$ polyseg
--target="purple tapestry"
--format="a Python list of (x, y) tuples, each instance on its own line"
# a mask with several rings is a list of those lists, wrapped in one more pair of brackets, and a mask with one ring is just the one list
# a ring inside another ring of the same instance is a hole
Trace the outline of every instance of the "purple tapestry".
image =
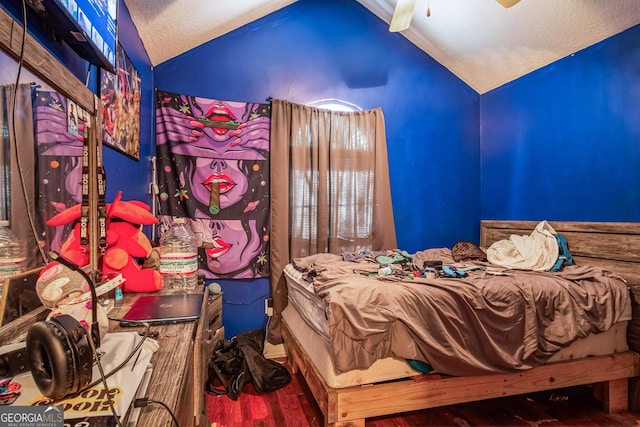
[(88, 118), (85, 112), (72, 101), (56, 92), (48, 91), (36, 91), (33, 102), (35, 137), (38, 159), (38, 182), (37, 221), (39, 230), (46, 230), (40, 243), (47, 253), (52, 250), (59, 251), (61, 245), (71, 231), (73, 224), (57, 227), (46, 226), (46, 221), (67, 208), (82, 203), (82, 188), (81, 183), (84, 128)]
[(156, 90), (156, 147), (159, 195), (159, 212), (162, 222), (171, 223), (171, 217), (189, 218), (188, 223), (203, 243), (199, 251), (199, 268), (206, 278), (244, 278), (269, 277), (269, 174), (270, 104), (225, 101), (177, 94)]

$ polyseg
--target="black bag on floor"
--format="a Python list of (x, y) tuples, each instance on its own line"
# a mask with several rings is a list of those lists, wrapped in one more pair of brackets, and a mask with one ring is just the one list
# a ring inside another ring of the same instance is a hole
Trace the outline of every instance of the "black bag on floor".
[(226, 394), (233, 400), (237, 400), (247, 382), (252, 382), (258, 393), (267, 393), (278, 389), (291, 382), (291, 377), (287, 369), (278, 362), (263, 357), (264, 333), (263, 329), (254, 329), (239, 334), (229, 340), (223, 340), (216, 345), (213, 355), (209, 363), (209, 376), (206, 386), (207, 392), (218, 395)]
[(222, 340), (217, 343), (208, 366), (208, 379), (206, 385), (206, 391), (211, 394), (220, 395), (228, 394), (231, 399), (236, 401), (248, 379), (248, 374), (243, 355), (237, 347), (236, 336), (228, 340)]

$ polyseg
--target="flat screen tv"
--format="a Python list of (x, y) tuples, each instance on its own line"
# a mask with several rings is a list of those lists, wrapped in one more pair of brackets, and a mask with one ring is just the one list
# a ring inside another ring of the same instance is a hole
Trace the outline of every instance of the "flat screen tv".
[(93, 64), (111, 72), (115, 72), (116, 58), (118, 0), (26, 0), (27, 4), (39, 15), (45, 25), (51, 28), (56, 35), (62, 39), (83, 58)]

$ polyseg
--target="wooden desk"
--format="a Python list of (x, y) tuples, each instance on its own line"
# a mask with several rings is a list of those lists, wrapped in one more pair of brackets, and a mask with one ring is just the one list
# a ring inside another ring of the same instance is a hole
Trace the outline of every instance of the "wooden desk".
[[(216, 342), (224, 338), (224, 330), (222, 326), (222, 294), (204, 297), (202, 315), (197, 321), (174, 324), (152, 326), (151, 331), (158, 331), (159, 348), (150, 361), (154, 367), (147, 393), (147, 398), (163, 402), (172, 410), (182, 427), (201, 426), (209, 426), (205, 405), (205, 383), (207, 375), (207, 365)], [(0, 345), (24, 340), (29, 327), (35, 322), (43, 320), (49, 311), (41, 307), (0, 328)], [(166, 409), (158, 404), (150, 403), (147, 407), (143, 408), (137, 426), (142, 427), (175, 427), (175, 423)], [(110, 311), (109, 316), (115, 318), (121, 318), (141, 294), (128, 293), (121, 304)], [(144, 327), (132, 328), (121, 328), (117, 321), (110, 321), (109, 332), (144, 330)]]
[[(202, 314), (198, 321), (152, 326), (150, 330), (158, 332), (159, 349), (152, 358), (153, 370), (147, 394), (149, 399), (163, 402), (172, 410), (182, 427), (197, 426), (206, 426), (210, 424), (206, 413), (205, 384), (207, 373), (207, 365), (215, 343), (224, 338), (224, 331), (222, 327), (222, 295), (207, 295), (203, 300)], [(137, 426), (142, 427), (176, 426), (166, 408), (151, 402), (141, 413)], [(113, 318), (121, 318), (141, 294), (125, 294), (124, 301), (108, 314)], [(144, 331), (145, 327), (121, 328), (117, 321), (110, 321), (109, 331), (137, 330)]]

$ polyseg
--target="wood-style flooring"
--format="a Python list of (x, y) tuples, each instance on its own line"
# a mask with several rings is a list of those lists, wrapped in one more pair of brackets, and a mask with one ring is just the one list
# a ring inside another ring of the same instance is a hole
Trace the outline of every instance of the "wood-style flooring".
[[(598, 403), (592, 396), (591, 389), (585, 386), (504, 398), (455, 405), (407, 413), (400, 415), (371, 418), (366, 420), (366, 427), (445, 426), (465, 427), (470, 426), (513, 426), (536, 427), (579, 426), (640, 426), (640, 414), (629, 412), (618, 414), (605, 414)], [(247, 426), (274, 427), (324, 427), (323, 416), (300, 373), (293, 375), (292, 382), (283, 388), (267, 394), (257, 394), (251, 384), (246, 385), (239, 399), (234, 401), (225, 396), (207, 395), (207, 411), (212, 427), (243, 427)]]

